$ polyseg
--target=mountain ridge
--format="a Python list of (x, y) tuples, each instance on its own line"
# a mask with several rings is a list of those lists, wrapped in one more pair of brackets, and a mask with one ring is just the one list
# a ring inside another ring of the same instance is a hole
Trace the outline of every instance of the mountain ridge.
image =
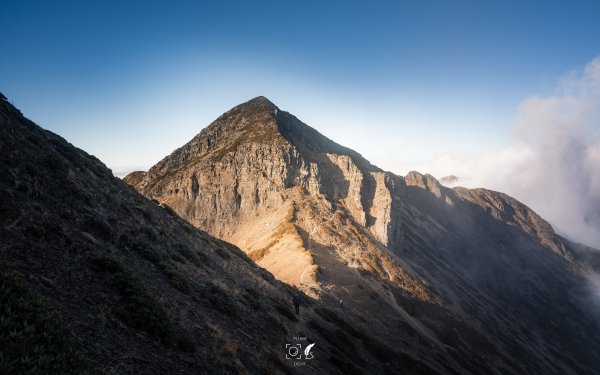
[[(186, 144), (164, 158), (147, 172), (137, 171), (125, 176), (124, 180), (144, 193), (149, 180), (156, 179), (160, 180), (168, 174), (176, 173), (179, 169), (190, 166), (189, 155), (194, 155), (199, 158), (210, 152), (219, 152), (215, 160), (219, 161), (228, 152), (234, 151), (239, 145), (240, 139), (245, 137), (247, 143), (271, 141), (273, 137), (260, 138), (264, 133), (260, 129), (245, 126), (243, 121), (232, 121), (231, 117), (250, 116), (249, 123), (257, 116), (268, 119), (265, 123), (257, 121), (272, 134), (280, 135), (296, 148), (311, 162), (317, 161), (322, 163), (323, 159), (315, 160), (311, 152), (330, 153), (349, 157), (347, 169), (353, 164), (369, 172), (383, 172), (386, 176), (399, 178), (411, 185), (426, 188), (438, 196), (440, 190), (446, 188), (434, 176), (413, 171), (403, 177), (384, 171), (373, 165), (356, 152), (332, 141), (287, 112), (281, 110), (265, 96), (258, 96), (234, 107), (223, 114)], [(480, 203), (486, 201), (487, 207), (502, 211), (502, 207), (496, 207), (499, 200), (506, 202), (507, 198), (512, 201), (508, 206), (516, 205), (535, 221), (541, 223), (536, 227), (544, 227), (539, 231), (553, 238), (539, 238), (543, 243), (555, 252), (572, 260), (572, 256), (550, 225), (533, 212), (530, 208), (505, 194), (487, 189), (468, 189), (461, 187), (452, 188), (464, 199), (476, 200), (474, 195), (487, 195), (486, 199), (479, 199)], [(217, 143), (207, 133), (214, 133), (218, 136), (230, 132), (240, 132), (231, 143), (211, 151), (211, 144)], [(206, 146), (195, 150), (193, 145), (204, 136), (209, 138)], [(171, 169), (165, 170), (171, 160), (175, 160), (184, 165), (177, 165)], [(537, 225), (528, 225), (528, 232), (537, 232), (531, 228)], [(237, 124), (231, 129), (223, 129), (233, 123)], [(250, 136), (246, 135), (253, 132), (259, 133)], [(522, 217), (519, 223), (526, 224)], [(308, 136), (301, 135), (308, 132)], [(490, 195), (496, 195), (495, 199)]]
[[(66, 353), (68, 359), (82, 359), (90, 373), (199, 373), (273, 373), (278, 374), (358, 372), (365, 363), (371, 363), (364, 373), (396, 371), (402, 368), (431, 373), (439, 372), (411, 355), (389, 347), (356, 322), (349, 322), (331, 309), (304, 295), (302, 310), (320, 311), (309, 317), (293, 315), (289, 299), (294, 290), (254, 263), (238, 248), (188, 224), (167, 207), (155, 204), (115, 177), (99, 160), (25, 118), (13, 105), (2, 99), (0, 103), (0, 286), (2, 293), (0, 348), (0, 373), (85, 373), (86, 368), (70, 367), (42, 343), (68, 341), (79, 354)], [(286, 356), (285, 348), (298, 334), (312, 340), (325, 333), (329, 339), (319, 342), (313, 350), (315, 359), (299, 370)], [(360, 339), (350, 347), (327, 344), (344, 338), (337, 333), (341, 326)], [(44, 301), (44, 314), (30, 306), (35, 298), (26, 300), (23, 291)], [(8, 299), (6, 291), (16, 289), (21, 293)], [(387, 360), (381, 360), (380, 350), (387, 351)], [(52, 317), (52, 327), (40, 324)], [(50, 328), (59, 326), (63, 336)], [(36, 343), (30, 347), (19, 343)]]
[[(132, 176), (124, 179), (146, 195), (169, 207), (195, 226), (238, 246), (260, 265), (271, 271), (279, 279), (298, 286), (319, 301), (327, 304), (341, 299), (363, 311), (346, 312), (346, 317), (357, 321), (368, 318), (373, 322), (373, 332), (402, 350), (410, 350), (418, 357), (462, 373), (474, 373), (501, 368), (509, 374), (556, 369), (569, 373), (586, 373), (576, 362), (593, 369), (600, 359), (589, 348), (598, 346), (598, 341), (585, 333), (577, 339), (590, 345), (577, 344), (570, 335), (580, 323), (593, 331), (587, 306), (569, 299), (570, 294), (586, 294), (585, 270), (577, 262), (569, 245), (538, 215), (520, 202), (504, 194), (483, 189), (447, 188), (432, 176), (413, 172), (404, 177), (380, 170), (354, 151), (339, 145), (275, 106), (265, 109), (251, 100), (225, 113), (185, 145), (185, 157), (173, 152), (140, 179)], [(551, 325), (538, 323), (539, 311), (548, 303), (558, 303), (546, 313)], [(473, 351), (475, 341), (488, 343), (484, 352)], [(427, 346), (423, 343), (430, 343), (437, 350), (423, 358)], [(561, 320), (565, 314), (581, 319), (581, 323)], [(502, 355), (504, 351), (519, 358), (518, 364)], [(409, 331), (416, 335), (417, 341), (405, 341)], [(380, 328), (398, 319), (397, 328)], [(448, 331), (448, 325), (461, 326), (460, 330)], [(178, 165), (170, 171), (167, 165)], [(530, 332), (527, 340), (522, 332)], [(473, 364), (463, 363), (467, 357)]]

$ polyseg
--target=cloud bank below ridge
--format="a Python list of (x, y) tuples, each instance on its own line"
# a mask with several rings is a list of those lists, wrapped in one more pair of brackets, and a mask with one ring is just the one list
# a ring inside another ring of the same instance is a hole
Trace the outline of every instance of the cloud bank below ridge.
[(600, 248), (600, 56), (581, 69), (571, 72), (560, 81), (554, 94), (550, 96), (533, 96), (526, 99), (520, 104), (513, 131), (514, 140), (511, 146), (475, 157), (457, 154), (447, 154), (430, 161), (415, 165), (415, 169), (440, 177), (451, 174), (463, 177), (457, 184), (470, 187), (483, 187), (504, 192), (515, 197), (531, 207), (554, 226), (555, 230), (574, 241)]

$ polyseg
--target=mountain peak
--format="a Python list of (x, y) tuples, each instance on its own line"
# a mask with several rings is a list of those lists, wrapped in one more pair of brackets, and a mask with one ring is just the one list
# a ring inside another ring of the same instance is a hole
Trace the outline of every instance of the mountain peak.
[(258, 96), (236, 106), (226, 113), (235, 113), (239, 112), (243, 114), (254, 114), (262, 112), (275, 112), (279, 108), (267, 98), (263, 96)]
[[(279, 360), (278, 354), (288, 332), (296, 335), (298, 319), (290, 310), (287, 302), (291, 289), (273, 278), (267, 271), (259, 268), (237, 248), (195, 229), (175, 216), (169, 209), (160, 207), (125, 186), (97, 159), (23, 117), (4, 97), (0, 96), (0, 281), (2, 332), (16, 331), (23, 342), (40, 344), (37, 351), (2, 345), (0, 373), (30, 373), (35, 364), (44, 362), (44, 373), (103, 373), (119, 355), (118, 366), (123, 372), (144, 373), (266, 373), (292, 373), (292, 361)], [(332, 361), (314, 361), (316, 373), (340, 373)], [(244, 360), (229, 364), (222, 351), (224, 340), (232, 340), (232, 352)], [(301, 334), (317, 338), (317, 328), (305, 327)], [(326, 359), (334, 354), (324, 346), (320, 352)], [(303, 295), (303, 312), (313, 301)], [(39, 216), (22, 214), (35, 211)], [(148, 357), (140, 364), (137, 357)], [(71, 246), (79, 252), (75, 257)], [(38, 231), (31, 235), (34, 226)]]
[[(270, 271), (277, 279), (296, 285), (320, 301), (313, 317), (326, 315), (328, 323), (342, 320), (320, 308), (348, 301), (370, 319), (369, 331), (396, 349), (406, 345), (398, 337), (417, 337), (406, 349), (423, 346), (427, 363), (454, 363), (455, 358), (468, 358), (478, 365), (471, 370), (457, 365), (456, 373), (486, 373), (501, 365), (509, 373), (551, 371), (560, 358), (550, 365), (541, 352), (553, 353), (554, 343), (581, 340), (583, 345), (559, 347), (585, 366), (571, 370), (570, 363), (561, 364), (560, 373), (585, 373), (599, 365), (579, 348), (591, 348), (589, 354), (600, 351), (599, 333), (591, 321), (573, 323), (596, 329), (593, 335), (574, 336), (579, 328), (561, 330), (565, 316), (585, 316), (586, 306), (565, 297), (574, 292), (582, 293), (589, 287), (579, 275), (571, 251), (544, 220), (524, 205), (504, 194), (483, 189), (447, 188), (431, 175), (412, 171), (403, 178), (380, 170), (354, 151), (337, 144), (284, 110), (256, 111), (252, 108), (270, 108), (266, 98), (256, 98), (233, 109), (206, 129), (192, 142), (165, 159), (146, 174), (130, 175), (126, 180), (146, 195), (169, 207), (196, 227), (240, 247), (253, 260)], [(500, 353), (516, 346), (526, 359), (513, 369)], [(459, 355), (450, 360), (430, 350), (437, 346), (442, 354), (446, 345)], [(533, 344), (519, 340), (525, 329), (541, 339)], [(479, 321), (490, 327), (501, 327), (507, 334), (497, 335), (491, 330), (480, 329)], [(553, 324), (539, 327), (540, 310)], [(338, 311), (351, 323), (351, 314), (340, 306)], [(542, 295), (544, 299), (532, 299), (529, 295)], [(547, 300), (556, 301), (556, 310)], [(321, 332), (332, 332), (323, 326)], [(446, 310), (445, 306), (459, 307)]]
[[(264, 148), (261, 152), (274, 158), (275, 153), (284, 164), (289, 163), (293, 160), (302, 164), (321, 164), (326, 170), (331, 161), (328, 154), (344, 155), (352, 159), (353, 163), (371, 171), (381, 171), (373, 166), (358, 153), (334, 142), (289, 113), (280, 109), (264, 96), (257, 96), (227, 111), (205, 128), (189, 142), (176, 150), (150, 169), (146, 175), (129, 176), (128, 180), (138, 188), (148, 191), (167, 175), (197, 164), (202, 161), (209, 163), (237, 158), (255, 158), (256, 148)], [(328, 180), (331, 176), (322, 176), (322, 180)], [(268, 164), (273, 160), (269, 159), (264, 162)], [(295, 160), (302, 154), (302, 160)]]
[(269, 99), (264, 96), (257, 96), (247, 101), (246, 103), (263, 103), (271, 106), (275, 106), (276, 105), (269, 100)]

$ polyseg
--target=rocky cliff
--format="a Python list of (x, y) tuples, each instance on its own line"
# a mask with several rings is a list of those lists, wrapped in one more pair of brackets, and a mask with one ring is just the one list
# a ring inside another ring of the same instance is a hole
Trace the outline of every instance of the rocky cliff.
[[(261, 96), (227, 111), (190, 141), (146, 172), (137, 172), (124, 179), (142, 193), (175, 211), (183, 219), (217, 237), (236, 244), (255, 261), (272, 272), (278, 279), (298, 285), (330, 309), (342, 298), (344, 305), (334, 310), (347, 321), (365, 325), (391, 347), (428, 363), (441, 372), (477, 373), (590, 373), (600, 367), (598, 325), (587, 303), (588, 292), (585, 272), (574, 259), (571, 249), (546, 222), (526, 206), (504, 194), (481, 189), (445, 188), (433, 176), (412, 172), (403, 178), (375, 167), (357, 153), (330, 140)], [(352, 363), (359, 368), (367, 368), (359, 360)]]

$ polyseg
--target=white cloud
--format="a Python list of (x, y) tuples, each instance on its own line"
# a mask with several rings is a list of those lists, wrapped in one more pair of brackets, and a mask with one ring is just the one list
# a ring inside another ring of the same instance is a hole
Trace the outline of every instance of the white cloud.
[(517, 198), (532, 208), (570, 239), (600, 248), (600, 57), (587, 64), (583, 69), (572, 72), (561, 80), (554, 95), (529, 97), (520, 104), (513, 131), (513, 144), (505, 149), (497, 150), (478, 156), (455, 154), (446, 154), (428, 162), (417, 164), (414, 168), (440, 177), (452, 174), (466, 178), (458, 183), (471, 187), (479, 186), (502, 191)]

